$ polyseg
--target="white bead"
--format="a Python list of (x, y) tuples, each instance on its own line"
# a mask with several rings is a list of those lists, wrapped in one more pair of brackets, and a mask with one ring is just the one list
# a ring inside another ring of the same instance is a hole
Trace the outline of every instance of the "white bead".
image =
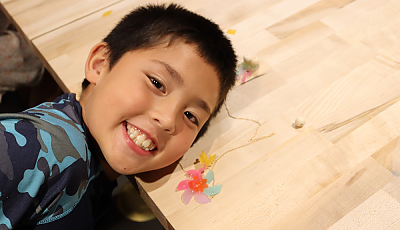
[(245, 63), (250, 63), (250, 62), (252, 59), (252, 57), (248, 54), (243, 57)]
[(256, 56), (252, 58), (250, 62), (250, 65), (253, 67), (255, 67), (259, 65), (259, 61), (258, 56), (257, 58)]
[(305, 124), (305, 119), (303, 117), (300, 117), (296, 118), (295, 122), (295, 126), (298, 128), (300, 128), (304, 126)]

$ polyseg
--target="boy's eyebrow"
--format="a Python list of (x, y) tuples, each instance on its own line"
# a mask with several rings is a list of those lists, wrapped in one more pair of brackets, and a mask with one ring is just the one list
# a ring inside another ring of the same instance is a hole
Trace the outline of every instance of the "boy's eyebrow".
[[(178, 82), (178, 84), (183, 84), (183, 79), (179, 73), (179, 72), (174, 69), (173, 67), (166, 63), (160, 60), (154, 59), (151, 60), (162, 65), (167, 71), (171, 76), (172, 78)], [(198, 99), (196, 102), (197, 105), (204, 110), (209, 114), (211, 114), (211, 110), (207, 103), (201, 99)]]
[(167, 71), (171, 76), (172, 78), (178, 82), (178, 84), (182, 84), (183, 83), (183, 79), (179, 73), (180, 72), (178, 72), (172, 67), (168, 64), (162, 61), (156, 59), (152, 59), (152, 61), (156, 62), (162, 65)]
[(197, 105), (204, 110), (209, 114), (211, 114), (211, 110), (207, 103), (204, 101), (200, 99), (199, 98), (196, 102)]

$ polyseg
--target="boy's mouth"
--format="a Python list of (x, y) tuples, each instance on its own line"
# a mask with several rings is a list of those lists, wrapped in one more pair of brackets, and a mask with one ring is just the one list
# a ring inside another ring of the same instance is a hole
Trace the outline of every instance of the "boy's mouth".
[(151, 151), (156, 149), (156, 146), (154, 142), (138, 129), (135, 127), (134, 127), (127, 123), (126, 126), (127, 133), (130, 138), (135, 144), (141, 148), (146, 151)]

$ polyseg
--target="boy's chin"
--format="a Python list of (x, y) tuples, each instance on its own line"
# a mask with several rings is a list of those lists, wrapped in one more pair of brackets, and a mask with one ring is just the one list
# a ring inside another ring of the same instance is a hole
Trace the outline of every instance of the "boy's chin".
[(144, 171), (146, 170), (142, 169), (130, 167), (123, 168), (119, 167), (113, 167), (113, 170), (117, 173), (121, 175), (133, 175), (139, 173), (143, 171)]
[[(159, 166), (154, 166), (144, 167), (136, 168), (131, 167), (130, 170), (128, 167), (127, 169), (123, 168), (117, 168), (116, 172), (122, 175), (126, 175), (127, 176), (140, 174), (141, 175), (147, 175), (152, 177), (157, 176), (160, 178), (173, 172), (177, 166), (179, 162), (179, 160), (171, 164)], [(151, 175), (154, 174), (156, 175)]]
[(148, 171), (152, 171), (154, 167), (147, 167), (146, 165), (142, 164), (137, 164), (139, 165), (123, 166), (121, 168), (121, 165), (115, 166), (116, 167), (111, 166), (115, 172), (121, 175), (134, 175), (140, 173), (146, 172)]
[(137, 177), (140, 178), (141, 181), (148, 183), (156, 182), (164, 181), (166, 182), (167, 181), (169, 177), (175, 170), (176, 169), (179, 162), (179, 160), (175, 161), (177, 162), (173, 162), (173, 163), (163, 167), (151, 170), (145, 171), (140, 173), (134, 174), (136, 178)]

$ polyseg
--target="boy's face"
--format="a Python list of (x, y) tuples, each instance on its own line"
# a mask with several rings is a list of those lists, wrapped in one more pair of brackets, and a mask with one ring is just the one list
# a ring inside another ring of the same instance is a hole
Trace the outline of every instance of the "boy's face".
[(100, 43), (93, 48), (86, 65), (87, 79), (92, 83), (89, 87), (87, 96), (81, 101), (83, 109), (83, 118), (91, 134), (98, 144), (107, 162), (113, 170), (120, 174), (129, 175), (165, 167), (180, 158), (189, 148), (203, 125), (207, 120), (217, 104), (219, 89), (219, 81), (216, 71), (198, 55), (193, 45), (178, 42), (168, 47), (164, 44), (153, 48), (139, 50), (127, 53), (109, 70), (105, 51), (105, 43)]

